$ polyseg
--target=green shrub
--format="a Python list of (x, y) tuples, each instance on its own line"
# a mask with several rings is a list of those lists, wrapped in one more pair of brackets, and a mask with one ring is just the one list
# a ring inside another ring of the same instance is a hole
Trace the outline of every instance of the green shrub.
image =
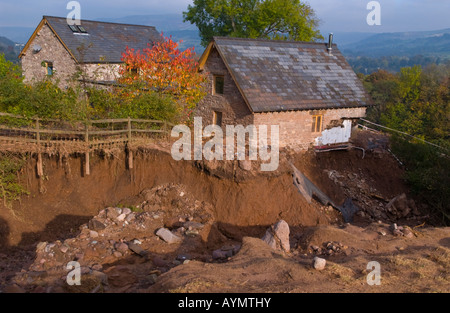
[(24, 194), (28, 194), (25, 188), (19, 183), (17, 173), (21, 170), (24, 165), (26, 161), (24, 158), (20, 158), (16, 156), (8, 155), (4, 154), (0, 154), (0, 198), (4, 201), (5, 205), (11, 201), (17, 200), (20, 196)]
[(424, 200), (444, 224), (450, 225), (450, 176), (447, 174), (450, 173), (450, 158), (446, 155), (440, 149), (424, 143), (414, 143), (406, 141), (398, 137), (394, 136), (391, 141), (392, 149), (395, 154), (400, 158), (405, 165), (406, 169), (406, 180), (410, 187), (412, 192)]

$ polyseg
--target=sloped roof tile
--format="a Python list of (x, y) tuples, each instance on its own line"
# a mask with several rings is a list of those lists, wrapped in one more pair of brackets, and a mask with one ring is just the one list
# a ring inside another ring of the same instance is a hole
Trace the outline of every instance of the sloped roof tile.
[(213, 42), (223, 59), (253, 112), (343, 108), (356, 107), (362, 107), (370, 105), (367, 94), (355, 73), (335, 45), (333, 45), (332, 55), (328, 54), (326, 43), (314, 43), (267, 40), (215, 37)]
[(148, 47), (148, 44), (152, 44), (157, 41), (161, 40), (161, 36), (154, 26), (147, 26), (102, 22), (85, 20), (81, 20), (81, 25), (86, 29), (87, 33), (75, 33), (69, 28), (66, 18), (48, 16), (44, 16), (48, 23), (71, 52), (80, 63), (101, 63), (105, 62), (112, 63), (122, 63), (121, 58), (127, 47), (137, 50), (141, 50)]

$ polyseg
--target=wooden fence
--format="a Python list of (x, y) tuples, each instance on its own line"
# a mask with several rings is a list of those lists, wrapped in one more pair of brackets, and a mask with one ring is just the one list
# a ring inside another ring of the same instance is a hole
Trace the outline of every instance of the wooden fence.
[(0, 152), (4, 151), (37, 154), (37, 176), (43, 176), (42, 159), (42, 153), (56, 154), (85, 153), (85, 172), (87, 176), (91, 173), (89, 163), (90, 153), (96, 150), (114, 147), (127, 148), (129, 169), (133, 168), (133, 159), (132, 148), (133, 144), (138, 144), (156, 137), (163, 137), (168, 136), (170, 132), (169, 127), (175, 126), (165, 121), (127, 118), (123, 119), (107, 119), (69, 122), (53, 119), (28, 118), (7, 113), (0, 113)]

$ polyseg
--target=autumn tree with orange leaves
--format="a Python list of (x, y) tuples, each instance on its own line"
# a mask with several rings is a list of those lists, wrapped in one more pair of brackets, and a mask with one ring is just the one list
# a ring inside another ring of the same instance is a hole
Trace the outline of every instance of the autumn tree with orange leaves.
[(124, 89), (128, 96), (133, 97), (143, 93), (154, 92), (164, 96), (172, 97), (176, 102), (179, 113), (186, 119), (191, 119), (193, 110), (196, 105), (206, 94), (204, 86), (206, 81), (206, 77), (198, 71), (198, 64), (195, 58), (194, 48), (190, 48), (183, 51), (179, 51), (178, 43), (173, 41), (171, 37), (165, 37), (161, 34), (162, 40), (151, 45), (146, 49), (136, 51), (127, 47), (126, 51), (122, 56), (123, 65), (120, 71), (121, 76), (119, 82), (128, 87)]

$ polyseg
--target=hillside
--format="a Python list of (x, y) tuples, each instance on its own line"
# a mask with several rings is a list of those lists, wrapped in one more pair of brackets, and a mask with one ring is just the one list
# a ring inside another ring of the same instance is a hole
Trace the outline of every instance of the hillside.
[[(336, 32), (332, 30), (322, 31), (325, 38), (329, 32), (334, 32), (334, 40), (355, 71), (369, 74), (379, 69), (383, 69), (394, 72), (398, 71), (402, 67), (418, 65), (438, 64), (450, 59), (450, 28), (441, 30), (429, 31), (383, 33), (349, 32)], [(154, 26), (166, 36), (172, 36), (175, 41), (182, 41), (179, 48), (183, 49), (194, 47), (197, 54), (202, 54), (204, 50), (200, 43), (200, 38), (196, 26), (189, 23), (184, 23), (182, 14), (172, 14), (154, 15), (136, 15), (117, 18), (96, 18), (95, 20), (107, 22)], [(35, 29), (28, 27), (0, 27), (0, 36), (4, 36), (17, 43), (25, 43)], [(11, 54), (6, 56), (11, 60), (16, 56)]]
[(450, 29), (421, 32), (409, 32), (389, 33), (375, 34), (357, 41), (338, 44), (341, 50), (354, 70), (365, 74), (369, 74), (379, 69), (383, 69), (392, 72), (398, 72), (403, 67), (410, 67), (417, 65), (424, 67), (430, 64), (440, 64), (450, 61)]
[(5, 58), (9, 61), (16, 62), (19, 52), (15, 45), (15, 42), (5, 37), (0, 36), (0, 54), (5, 54)]
[(348, 56), (354, 57), (359, 56), (363, 56), (376, 58), (384, 56), (404, 56), (411, 57), (416, 55), (433, 56), (445, 58), (450, 58), (450, 28), (448, 29), (434, 31), (414, 32), (383, 33), (374, 35), (356, 42), (341, 45), (340, 49)]

